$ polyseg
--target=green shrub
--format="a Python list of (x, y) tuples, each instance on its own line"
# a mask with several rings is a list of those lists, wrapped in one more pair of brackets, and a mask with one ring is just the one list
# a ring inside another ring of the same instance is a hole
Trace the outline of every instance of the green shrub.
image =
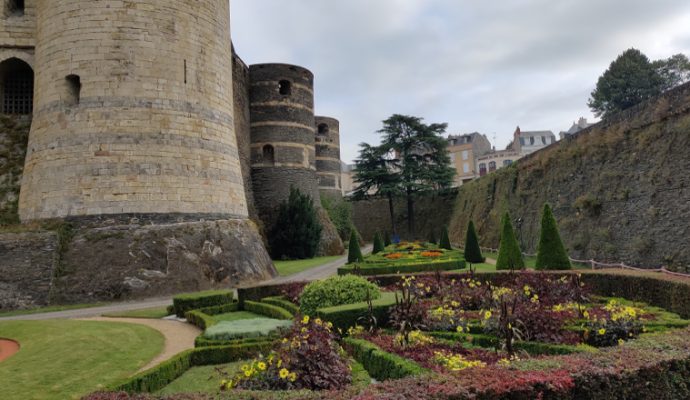
[(289, 199), (280, 205), (276, 222), (269, 236), (269, 245), (273, 259), (307, 259), (312, 258), (316, 255), (322, 230), (312, 199), (309, 195), (303, 194), (297, 189), (293, 187), (290, 191)]
[(466, 267), (465, 262), (458, 260), (451, 260), (449, 261), (423, 262), (413, 262), (405, 264), (384, 265), (378, 264), (359, 264), (347, 265), (338, 269), (338, 275), (356, 274), (357, 275), (368, 276), (392, 274), (405, 274), (442, 271), (449, 271), (463, 269)]
[(186, 312), (191, 310), (220, 305), (224, 305), (233, 302), (234, 297), (232, 291), (226, 290), (216, 290), (203, 292), (178, 295), (173, 298), (173, 308), (176, 315), (181, 318), (184, 317)]
[(363, 257), (358, 240), (356, 231), (352, 230), (350, 237), (348, 249), (348, 263), (361, 262), (363, 261)]
[(242, 339), (226, 340), (213, 340), (205, 338), (203, 335), (200, 335), (195, 338), (195, 347), (225, 346), (229, 345), (252, 344), (261, 344), (274, 343), (278, 340), (279, 336), (274, 336), (270, 335), (263, 337), (246, 338)]
[(347, 338), (344, 341), (345, 346), (356, 360), (361, 363), (371, 376), (378, 380), (399, 379), (408, 376), (420, 375), (428, 371), (423, 368), (414, 362), (401, 357), (397, 355), (388, 353), (384, 351), (377, 346), (367, 341), (361, 339)]
[(268, 317), (276, 319), (287, 320), (291, 320), (295, 317), (293, 314), (284, 308), (271, 304), (257, 302), (251, 301), (244, 301), (244, 310)]
[(290, 312), (293, 316), (299, 314), (300, 311), (298, 306), (288, 300), (283, 296), (277, 296), (275, 297), (267, 297), (261, 300), (262, 303), (273, 305), (284, 309)]
[(437, 238), (436, 235), (436, 231), (432, 228), (429, 233), (428, 242), (432, 244), (437, 244), (439, 243)]
[(448, 250), (452, 250), (452, 247), (450, 242), (449, 235), (447, 227), (443, 227), (441, 238), (439, 244), (439, 248)]
[(465, 260), (472, 263), (483, 263), (485, 259), (482, 254), (479, 244), (478, 238), (473, 221), (470, 221), (468, 225), (465, 244), (464, 253)]
[(300, 298), (300, 307), (303, 313), (307, 315), (313, 315), (320, 308), (354, 303), (366, 300), (368, 294), (372, 300), (380, 298), (380, 291), (378, 287), (364, 278), (351, 275), (347, 276), (334, 276), (321, 281), (316, 281), (309, 284), (304, 288)]
[[(333, 324), (335, 329), (339, 329), (344, 332), (359, 323), (360, 318), (367, 316), (368, 310), (368, 305), (366, 301), (355, 303), (317, 309), (316, 316)], [(372, 301), (372, 310), (379, 326), (383, 326), (387, 324), (388, 320), (388, 309), (395, 305), (395, 293), (389, 292), (382, 292), (380, 298)]]
[(496, 264), (496, 270), (511, 270), (524, 269), (525, 267), (524, 260), (521, 252), (520, 247), (514, 232), (510, 218), (510, 215), (506, 212), (502, 219), (501, 224), (502, 225), (499, 249), (499, 253)]
[(384, 236), (383, 238), (384, 242), (384, 246), (386, 247), (391, 245), (392, 244), (391, 239), (391, 235), (387, 230), (385, 233), (384, 231)]
[(288, 328), (292, 325), (292, 321), (265, 318), (231, 321), (222, 321), (206, 329), (203, 335), (207, 340), (222, 341), (250, 338), (263, 337), (278, 333), (280, 329)]
[(535, 268), (538, 270), (566, 270), (572, 268), (568, 255), (559, 233), (556, 221), (549, 205), (545, 203), (542, 217), (540, 239), (538, 246), (538, 251)]
[(385, 251), (385, 246), (382, 239), (381, 238), (380, 234), (376, 231), (374, 238), (372, 254), (377, 254), (381, 252)]
[(346, 241), (354, 228), (354, 225), (352, 219), (352, 207), (351, 203), (340, 198), (336, 198), (332, 196), (325, 196), (321, 195), (321, 201), (322, 207), (326, 210), (330, 218), (337, 230), (341, 240)]

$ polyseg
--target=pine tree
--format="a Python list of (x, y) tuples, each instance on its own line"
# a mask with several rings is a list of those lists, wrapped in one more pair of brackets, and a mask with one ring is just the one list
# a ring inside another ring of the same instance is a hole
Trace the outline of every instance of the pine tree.
[(360, 247), (359, 242), (356, 231), (353, 229), (351, 233), (349, 244), (348, 255), (348, 264), (359, 262), (363, 262), (363, 256)]
[(450, 242), (449, 235), (447, 227), (443, 227), (442, 235), (440, 241), (439, 246), (441, 249), (452, 250), (451, 244)]
[(540, 238), (536, 263), (536, 269), (541, 270), (564, 270), (572, 268), (569, 258), (558, 231), (557, 223), (549, 205), (545, 203), (542, 217)]
[(377, 254), (386, 250), (382, 239), (380, 234), (377, 231), (374, 237), (374, 238), (372, 254)]
[(480, 248), (477, 234), (474, 225), (473, 221), (470, 221), (468, 227), (466, 237), (465, 247), (464, 251), (465, 261), (472, 263), (483, 263), (485, 259), (482, 254)]
[(385, 247), (389, 246), (392, 244), (391, 241), (391, 236), (389, 232), (387, 231), (385, 231), (384, 234), (384, 239), (383, 237)]
[(269, 237), (269, 243), (273, 259), (305, 259), (314, 257), (318, 248), (322, 229), (311, 196), (303, 194), (296, 188), (291, 188), (289, 198), (280, 205), (278, 217)]
[(496, 270), (509, 270), (524, 269), (525, 267), (524, 260), (510, 220), (510, 215), (506, 212), (501, 222), (502, 228), (499, 249), (499, 253), (496, 265)]

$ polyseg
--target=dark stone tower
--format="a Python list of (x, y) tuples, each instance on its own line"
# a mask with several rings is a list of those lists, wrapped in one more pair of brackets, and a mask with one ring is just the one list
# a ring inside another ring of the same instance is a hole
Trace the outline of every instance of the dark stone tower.
[(329, 196), (338, 198), (342, 197), (340, 151), (339, 120), (329, 117), (315, 116), (316, 127), (315, 146), (317, 176), (319, 181), (319, 190), (322, 196)]

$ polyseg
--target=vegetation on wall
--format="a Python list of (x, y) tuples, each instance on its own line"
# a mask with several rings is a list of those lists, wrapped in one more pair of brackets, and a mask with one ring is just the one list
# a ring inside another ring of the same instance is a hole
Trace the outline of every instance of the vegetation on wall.
[(0, 115), (0, 226), (19, 224), (18, 209), (18, 205), (19, 191), (26, 153), (30, 127), (30, 116), (17, 117), (13, 116)]

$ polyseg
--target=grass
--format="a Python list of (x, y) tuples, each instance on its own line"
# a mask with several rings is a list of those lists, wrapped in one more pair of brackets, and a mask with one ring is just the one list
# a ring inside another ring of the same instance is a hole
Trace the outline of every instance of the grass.
[(115, 318), (131, 318), (154, 319), (161, 319), (171, 314), (167, 313), (167, 307), (154, 307), (152, 308), (148, 308), (136, 310), (127, 311), (103, 314), (104, 317)]
[(215, 315), (212, 316), (213, 319), (219, 322), (224, 321), (232, 321), (252, 319), (265, 318), (264, 316), (250, 312), (244, 311), (237, 311), (233, 312)]
[(288, 276), (330, 263), (343, 257), (341, 256), (329, 256), (325, 257), (318, 257), (310, 259), (302, 260), (278, 261), (274, 261), (274, 264), (280, 276)]
[(195, 367), (190, 369), (177, 379), (156, 393), (160, 395), (172, 395), (180, 393), (217, 393), (219, 390), (220, 382), (222, 378), (215, 370), (220, 367), (232, 376), (234, 376), (246, 362), (237, 362), (228, 364)]
[(109, 303), (92, 303), (90, 304), (83, 304), (63, 305), (49, 306), (29, 309), (0, 312), (0, 318), (4, 317), (8, 317), (44, 313), (64, 311), (79, 309), (91, 308), (103, 306)]
[(162, 351), (165, 337), (154, 329), (145, 326), (121, 323), (65, 320), (52, 321), (13, 321), (0, 323), (0, 336), (17, 340), (21, 345), (20, 351), (12, 357), (1, 363), (0, 370), (0, 389), (2, 400), (51, 400), (78, 399), (87, 394), (132, 375)]

